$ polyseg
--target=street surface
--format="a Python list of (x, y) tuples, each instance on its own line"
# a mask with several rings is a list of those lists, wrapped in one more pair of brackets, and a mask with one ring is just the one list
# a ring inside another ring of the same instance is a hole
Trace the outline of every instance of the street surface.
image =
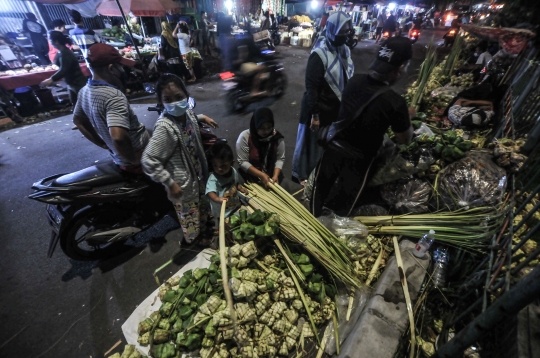
[[(25, 198), (32, 192), (30, 186), (37, 180), (54, 174), (76, 171), (95, 163), (109, 160), (108, 153), (89, 142), (77, 131), (71, 130), (73, 126), (70, 115), (0, 133), (0, 253), (0, 357), (23, 357), (27, 358), (48, 357), (101, 357), (118, 341), (123, 339), (121, 326), (136, 306), (157, 287), (152, 273), (179, 251), (178, 242), (168, 242), (163, 238), (166, 232), (178, 224), (168, 216), (157, 225), (139, 235), (133, 244), (133, 250), (118, 258), (100, 262), (76, 262), (68, 259), (58, 247), (51, 259), (46, 257), (51, 230), (45, 217), (45, 204)], [(304, 91), (304, 73), (310, 49), (286, 46), (279, 46), (288, 80), (288, 88), (285, 95), (276, 102), (270, 100), (257, 104), (269, 106), (274, 112), (276, 127), (285, 137), (287, 159), (284, 169), (285, 178), (284, 187), (291, 191), (299, 187), (290, 181), (291, 167), (302, 95)], [(190, 85), (188, 89), (197, 102), (196, 112), (205, 114), (216, 120), (220, 126), (216, 134), (227, 139), (233, 149), (239, 133), (249, 127), (250, 113), (230, 115), (226, 113), (219, 76), (214, 76)], [(409, 67), (409, 75), (396, 85), (397, 91), (402, 91), (406, 83), (414, 80), (425, 54), (425, 47), (433, 33), (438, 40), (443, 34), (442, 30), (424, 32), (419, 42), (413, 46), (414, 56)], [(372, 40), (363, 40), (352, 52), (356, 73), (366, 72), (375, 56), (377, 47)], [(168, 278), (197, 253), (183, 248), (181, 257), (157, 275), (163, 280)], [(148, 104), (133, 104), (139, 119), (151, 129), (157, 118), (157, 113), (146, 111)]]

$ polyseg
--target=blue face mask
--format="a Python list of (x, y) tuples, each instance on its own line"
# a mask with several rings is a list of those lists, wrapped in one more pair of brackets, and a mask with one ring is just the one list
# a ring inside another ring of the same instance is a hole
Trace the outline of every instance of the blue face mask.
[(171, 115), (177, 117), (184, 115), (186, 111), (188, 108), (188, 101), (189, 100), (185, 99), (183, 100), (171, 103), (163, 103), (166, 112)]

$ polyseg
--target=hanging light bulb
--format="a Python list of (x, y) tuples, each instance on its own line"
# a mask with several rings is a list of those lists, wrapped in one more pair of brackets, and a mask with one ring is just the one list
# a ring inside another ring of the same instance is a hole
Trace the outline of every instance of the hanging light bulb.
[(318, 4), (317, 0), (312, 0), (311, 4), (311, 8), (315, 9), (318, 5)]

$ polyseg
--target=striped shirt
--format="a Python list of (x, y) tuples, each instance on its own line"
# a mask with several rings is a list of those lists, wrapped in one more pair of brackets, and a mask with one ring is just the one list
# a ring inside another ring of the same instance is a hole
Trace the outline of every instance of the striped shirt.
[(144, 149), (149, 140), (149, 135), (144, 126), (139, 122), (137, 117), (130, 106), (128, 101), (124, 94), (119, 90), (106, 82), (100, 81), (89, 80), (86, 86), (80, 90), (74, 112), (75, 116), (88, 118), (97, 133), (106, 144), (115, 163), (124, 166), (131, 166), (132, 164), (118, 153), (114, 152), (114, 145), (109, 130), (110, 127), (120, 127), (128, 130), (134, 152), (139, 152)]

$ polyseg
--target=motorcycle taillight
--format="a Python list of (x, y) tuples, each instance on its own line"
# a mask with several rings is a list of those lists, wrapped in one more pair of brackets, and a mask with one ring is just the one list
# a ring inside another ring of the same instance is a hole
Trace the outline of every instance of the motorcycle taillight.
[(222, 80), (228, 80), (234, 77), (234, 73), (233, 73), (229, 71), (228, 72), (220, 73), (219, 75)]

